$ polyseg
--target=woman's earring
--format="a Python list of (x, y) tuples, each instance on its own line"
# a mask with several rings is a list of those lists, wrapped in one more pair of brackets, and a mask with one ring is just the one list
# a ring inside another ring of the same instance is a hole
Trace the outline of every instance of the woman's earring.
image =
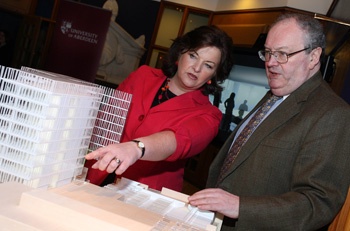
[(211, 80), (208, 80), (207, 83), (209, 85), (212, 83)]
[(176, 60), (175, 65), (178, 66), (178, 61), (177, 62)]

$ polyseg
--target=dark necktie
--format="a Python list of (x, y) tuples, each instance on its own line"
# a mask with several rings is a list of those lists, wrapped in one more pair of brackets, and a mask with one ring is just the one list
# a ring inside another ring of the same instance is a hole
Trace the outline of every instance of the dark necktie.
[(272, 96), (265, 101), (265, 102), (256, 112), (236, 139), (229, 152), (225, 159), (224, 163), (219, 176), (218, 183), (222, 182), (223, 177), (227, 171), (234, 161), (242, 147), (249, 138), (254, 131), (258, 126), (267, 113), (276, 101), (282, 98), (277, 96), (272, 95)]

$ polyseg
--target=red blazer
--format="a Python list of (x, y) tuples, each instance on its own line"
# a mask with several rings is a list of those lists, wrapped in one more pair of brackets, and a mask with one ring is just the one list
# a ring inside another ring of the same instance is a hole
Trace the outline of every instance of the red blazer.
[[(140, 137), (147, 136), (160, 131), (170, 130), (174, 132), (177, 140), (177, 148), (175, 152), (166, 159), (162, 161), (145, 161), (139, 160), (134, 165), (130, 166), (122, 176), (145, 184), (151, 188), (159, 190), (163, 187), (169, 188), (174, 190), (181, 191), (182, 187), (184, 167), (186, 159), (200, 153), (212, 140), (217, 134), (222, 115), (219, 109), (211, 104), (208, 97), (202, 94), (200, 90), (189, 92), (171, 99), (151, 109), (151, 105), (159, 89), (165, 80), (167, 78), (160, 69), (156, 69), (146, 66), (142, 66), (137, 70), (130, 74), (128, 78), (122, 82), (117, 89), (132, 94), (132, 99), (122, 137), (120, 142), (125, 142)], [(96, 170), (94, 174), (88, 174), (91, 183), (101, 184), (107, 173)]]

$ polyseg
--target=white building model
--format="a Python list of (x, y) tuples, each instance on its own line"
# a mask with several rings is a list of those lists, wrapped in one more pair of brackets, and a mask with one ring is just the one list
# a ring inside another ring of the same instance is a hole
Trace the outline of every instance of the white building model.
[(28, 68), (17, 69), (0, 67), (0, 182), (15, 181), (35, 188), (44, 187), (54, 187), (71, 182), (74, 176), (81, 174), (88, 149), (94, 150), (106, 144), (105, 136), (106, 129), (95, 126), (96, 122), (102, 120), (109, 114), (107, 123), (102, 124), (109, 130), (108, 142), (118, 142), (122, 132), (131, 98), (130, 94), (107, 88), (70, 77)]

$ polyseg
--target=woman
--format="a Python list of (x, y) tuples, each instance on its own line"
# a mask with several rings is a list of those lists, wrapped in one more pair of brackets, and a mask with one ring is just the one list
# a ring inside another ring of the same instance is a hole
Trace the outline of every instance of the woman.
[(117, 175), (145, 184), (154, 189), (160, 190), (164, 187), (178, 191), (182, 190), (184, 166), (187, 159), (201, 152), (210, 143), (217, 133), (222, 114), (218, 109), (209, 102), (208, 94), (223, 90), (218, 84), (227, 78), (233, 65), (232, 48), (232, 40), (226, 33), (214, 26), (203, 26), (193, 30), (182, 36), (175, 39), (169, 50), (168, 55), (161, 70), (146, 66), (142, 66), (121, 83), (118, 90), (133, 94), (121, 142), (117, 144), (108, 145), (86, 155), (87, 160), (98, 159), (90, 168), (102, 170), (100, 171), (89, 170), (87, 178), (91, 183), (101, 184), (106, 175), (113, 172)]

